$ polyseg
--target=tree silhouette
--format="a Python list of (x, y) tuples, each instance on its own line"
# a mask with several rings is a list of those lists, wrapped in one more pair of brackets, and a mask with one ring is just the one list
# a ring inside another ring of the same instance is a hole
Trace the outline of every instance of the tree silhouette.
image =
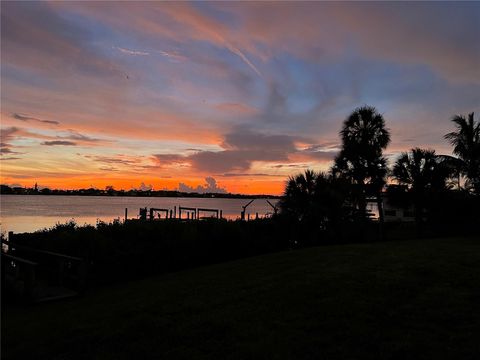
[(467, 177), (468, 181), (465, 187), (473, 189), (478, 194), (480, 194), (480, 122), (474, 122), (474, 114), (473, 112), (468, 115), (468, 119), (461, 115), (456, 115), (452, 118), (457, 130), (449, 133), (445, 135), (445, 138), (450, 141), (453, 147), (453, 153), (459, 157), (462, 161), (460, 168), (461, 173)]
[(408, 152), (402, 153), (395, 163), (392, 172), (394, 178), (401, 184), (408, 185), (413, 198), (414, 211), (416, 223), (420, 233), (423, 216), (423, 212), (427, 202), (427, 196), (435, 192), (441, 191), (446, 188), (446, 179), (451, 176), (452, 170), (445, 161), (444, 157), (436, 155), (434, 150), (430, 150), (415, 148)]
[(387, 172), (386, 160), (383, 156), (383, 151), (388, 145), (390, 141), (390, 134), (388, 130), (385, 126), (385, 121), (382, 115), (378, 113), (374, 107), (364, 106), (354, 110), (345, 121), (342, 129), (340, 133), (342, 140), (342, 149), (336, 158), (332, 172), (337, 176), (348, 179), (353, 185), (355, 190), (357, 206), (362, 216), (366, 216), (366, 200), (367, 196), (375, 196), (378, 202), (380, 221), (383, 222), (383, 214), (381, 196), (381, 191), (384, 185)]
[(308, 225), (314, 225), (322, 228), (326, 228), (330, 225), (335, 226), (342, 220), (346, 210), (346, 201), (347, 193), (345, 185), (342, 181), (324, 173), (317, 173), (311, 170), (306, 170), (305, 173), (299, 174), (289, 178), (286, 185), (285, 192), (279, 204), (281, 214), (289, 217)]
[(461, 180), (462, 170), (464, 166), (464, 161), (456, 157), (448, 155), (436, 155), (437, 160), (442, 167), (444, 172), (448, 175), (447, 183), (447, 187), (452, 188), (457, 187), (457, 191), (461, 189)]
[(314, 196), (318, 174), (311, 170), (307, 170), (303, 173), (288, 178), (284, 194), (280, 202), (280, 208), (282, 213), (291, 216), (295, 219), (302, 221), (312, 218), (313, 214), (314, 200)]

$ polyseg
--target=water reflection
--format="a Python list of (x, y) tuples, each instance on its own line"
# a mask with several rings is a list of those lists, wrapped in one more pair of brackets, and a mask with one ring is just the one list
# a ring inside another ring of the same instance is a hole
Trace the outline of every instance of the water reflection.
[[(222, 210), (224, 218), (233, 219), (239, 218), (242, 207), (250, 200), (244, 199), (190, 198), (129, 197), (44, 196), (30, 196), (2, 195), (0, 206), (1, 231), (30, 232), (53, 226), (57, 223), (64, 223), (73, 219), (80, 225), (87, 224), (95, 225), (99, 220), (108, 222), (114, 219), (124, 219), (125, 208), (128, 208), (128, 218), (136, 218), (141, 207), (174, 208), (179, 206), (201, 208), (212, 208)], [(257, 199), (247, 207), (246, 218), (249, 213), (253, 219), (257, 213), (261, 216), (272, 213), (273, 209), (264, 199)], [(270, 202), (275, 205), (278, 200), (270, 198)]]

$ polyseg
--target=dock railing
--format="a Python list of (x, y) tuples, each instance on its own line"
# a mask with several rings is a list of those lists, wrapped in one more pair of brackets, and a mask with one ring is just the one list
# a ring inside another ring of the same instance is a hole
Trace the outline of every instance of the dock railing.
[[(2, 273), (2, 282), (9, 282), (13, 284), (15, 288), (20, 287), (21, 296), (28, 301), (32, 301), (35, 296), (34, 287), (35, 289), (36, 273), (38, 263), (19, 257), (8, 254), (2, 251), (1, 255)], [(3, 289), (3, 283), (2, 285), (2, 291)]]
[(24, 290), (23, 294), (27, 300), (37, 300), (34, 289), (40, 280), (45, 284), (53, 285), (58, 288), (68, 288), (78, 293), (83, 292), (86, 288), (87, 284), (88, 264), (84, 259), (68, 255), (23, 245), (16, 242), (16, 235), (10, 231), (8, 241), (2, 239), (2, 245), (8, 245), (8, 250), (2, 249), (2, 266), (5, 266), (4, 270), (14, 284), (23, 281), (24, 285)]

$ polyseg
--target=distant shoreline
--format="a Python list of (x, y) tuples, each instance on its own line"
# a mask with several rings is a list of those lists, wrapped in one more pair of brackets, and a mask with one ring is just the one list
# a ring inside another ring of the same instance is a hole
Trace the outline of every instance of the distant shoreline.
[(279, 195), (274, 195), (264, 194), (258, 195), (222, 193), (189, 193), (177, 191), (163, 190), (154, 191), (150, 190), (147, 191), (133, 190), (126, 191), (122, 190), (103, 190), (91, 189), (69, 190), (46, 189), (38, 190), (31, 188), (8, 188), (2, 185), (0, 192), (1, 195), (14, 195), (53, 196), (95, 196), (118, 197), (163, 197), (194, 198), (216, 198), (239, 199), (278, 199), (282, 197)]

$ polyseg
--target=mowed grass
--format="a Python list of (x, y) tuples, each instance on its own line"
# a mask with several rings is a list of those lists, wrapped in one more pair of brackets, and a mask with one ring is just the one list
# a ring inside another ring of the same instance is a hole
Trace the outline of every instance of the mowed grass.
[(480, 359), (480, 238), (421, 240), (317, 247), (256, 257), (164, 275), (90, 291), (84, 297), (62, 302), (5, 309), (2, 321), (2, 358), (21, 359), (300, 359)]

